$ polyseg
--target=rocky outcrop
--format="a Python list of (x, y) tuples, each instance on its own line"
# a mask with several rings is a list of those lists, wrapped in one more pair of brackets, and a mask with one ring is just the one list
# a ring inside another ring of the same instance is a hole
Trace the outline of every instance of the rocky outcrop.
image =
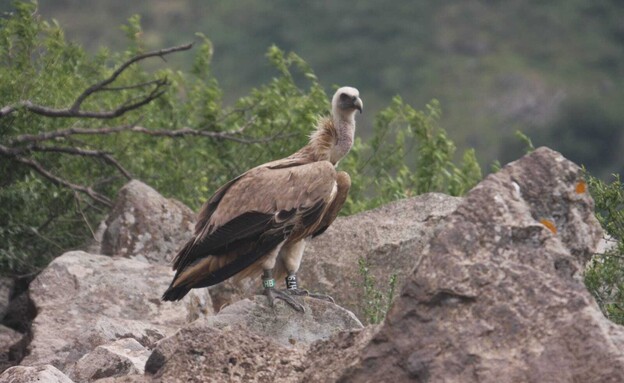
[(177, 200), (165, 198), (149, 186), (137, 180), (133, 180), (124, 186), (119, 192), (113, 208), (105, 222), (101, 247), (101, 254), (129, 257), (133, 256), (143, 258), (153, 263), (169, 264), (181, 246), (191, 236), (194, 226), (194, 214), (190, 209)]
[(71, 252), (55, 260), (32, 284), (29, 292), (39, 313), (33, 324), (33, 341), (23, 366), (13, 367), (0, 375), (0, 382), (42, 381), (63, 382), (133, 383), (202, 381), (221, 382), (262, 381), (289, 382), (456, 382), (617, 382), (624, 381), (624, 329), (606, 320), (582, 283), (581, 274), (601, 235), (579, 167), (545, 147), (489, 176), (462, 199), (433, 194), (397, 202), (356, 216), (338, 219), (325, 235), (311, 241), (299, 275), (303, 287), (333, 295), (338, 303), (357, 308), (362, 297), (357, 263), (362, 256), (381, 288), (395, 271), (404, 282), (384, 324), (362, 328), (352, 313), (326, 301), (302, 298), (307, 310), (302, 315), (278, 300), (274, 309), (266, 305), (266, 298), (225, 285), (213, 292), (219, 307), (242, 293), (253, 297), (224, 306), (217, 315), (211, 315), (211, 303), (205, 289), (193, 290), (185, 302), (163, 303), (158, 299), (173, 274), (159, 256), (150, 258), (134, 254), (132, 259)]
[(624, 329), (611, 323), (604, 317), (581, 281), (580, 274), (601, 236), (601, 229), (593, 214), (593, 203), (585, 188), (581, 169), (552, 150), (542, 148), (488, 177), (470, 192), (462, 203), (435, 235), (408, 279), (381, 329), (361, 353), (362, 363), (347, 370), (339, 380), (347, 382), (383, 381), (460, 382), (624, 382)]
[(333, 303), (323, 300), (306, 297), (297, 298), (306, 308), (304, 314), (294, 310), (281, 300), (277, 300), (274, 307), (268, 306), (266, 296), (256, 296), (251, 299), (244, 299), (224, 308), (215, 316), (208, 317), (204, 319), (207, 326), (221, 328), (232, 326), (238, 326), (251, 332), (285, 345), (292, 345), (309, 344), (315, 341), (328, 338), (336, 332), (362, 328), (363, 326), (353, 313)]
[[(396, 274), (398, 278), (397, 286), (401, 286), (413, 267), (419, 255), (432, 236), (434, 229), (442, 219), (453, 211), (463, 199), (436, 193), (431, 193), (420, 196), (394, 202), (373, 210), (347, 217), (339, 217), (325, 233), (309, 241), (307, 245), (298, 275), (302, 287), (332, 296), (338, 304), (355, 313), (363, 321), (365, 317), (362, 303), (364, 299), (363, 277), (357, 267), (360, 257), (366, 261), (371, 277), (375, 279), (377, 290), (386, 291), (391, 275)], [(244, 281), (236, 284), (229, 282), (210, 290), (216, 311), (223, 305), (253, 294), (262, 284), (258, 281)]]
[(29, 347), (30, 354), (22, 361), (23, 365), (51, 364), (63, 371), (67, 371), (79, 359), (99, 346), (124, 338), (133, 338), (145, 347), (153, 348), (157, 341), (171, 335), (181, 326), (201, 316), (211, 314), (212, 305), (206, 290), (195, 290), (182, 302), (174, 304), (160, 301), (160, 294), (172, 279), (172, 272), (167, 266), (153, 265), (133, 259), (115, 258), (76, 251), (67, 253), (54, 260), (30, 285), (30, 296), (39, 312), (32, 325), (33, 340)]

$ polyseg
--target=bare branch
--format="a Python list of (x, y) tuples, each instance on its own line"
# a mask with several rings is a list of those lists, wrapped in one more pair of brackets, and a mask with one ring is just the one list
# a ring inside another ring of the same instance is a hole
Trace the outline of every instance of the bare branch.
[(95, 231), (93, 229), (82, 208), (80, 195), (76, 192), (74, 190), (74, 199), (76, 203), (76, 206), (78, 210), (79, 211), (84, 223), (85, 223), (91, 233), (93, 239), (96, 239)]
[(60, 138), (66, 138), (75, 135), (103, 135), (114, 134), (122, 132), (133, 132), (153, 136), (164, 136), (174, 138), (186, 136), (198, 136), (231, 141), (247, 144), (269, 142), (276, 139), (285, 138), (291, 136), (281, 134), (269, 137), (259, 138), (247, 138), (238, 136), (254, 123), (255, 119), (251, 118), (241, 127), (234, 130), (220, 132), (207, 130), (194, 129), (187, 127), (174, 130), (155, 130), (135, 125), (127, 125), (115, 127), (91, 128), (71, 128), (67, 129), (41, 133), (36, 135), (26, 134), (18, 136), (11, 141), (11, 145), (25, 144), (53, 140)]
[(125, 178), (129, 180), (133, 179), (132, 175), (109, 153), (104, 151), (84, 149), (80, 148), (72, 147), (41, 146), (34, 145), (24, 149), (39, 152), (54, 152), (80, 156), (99, 158), (118, 169), (123, 174)]
[(180, 51), (188, 50), (192, 47), (192, 43), (188, 44), (169, 48), (167, 48), (156, 51), (149, 52), (135, 56), (125, 62), (116, 70), (113, 73), (110, 77), (98, 83), (93, 85), (84, 91), (76, 100), (70, 109), (70, 110), (75, 111), (79, 110), (82, 103), (88, 96), (100, 90), (117, 79), (120, 74), (133, 64), (141, 60), (152, 57), (162, 57), (168, 54)]
[(20, 156), (15, 154), (15, 151), (0, 144), (0, 154), (8, 157), (31, 168), (49, 181), (58, 186), (62, 186), (87, 195), (95, 201), (112, 208), (112, 201), (105, 196), (95, 191), (90, 187), (76, 184), (70, 182), (55, 175), (43, 167), (40, 163), (33, 159)]
[[(141, 107), (161, 96), (165, 91), (163, 88), (168, 85), (167, 79), (159, 79), (117, 88), (106, 86), (114, 82), (128, 67), (137, 62), (152, 57), (163, 57), (168, 54), (181, 51), (187, 50), (192, 47), (192, 43), (184, 45), (177, 46), (156, 51), (149, 52), (135, 56), (121, 64), (109, 77), (91, 86), (85, 90), (76, 98), (71, 107), (67, 108), (57, 109), (35, 104), (28, 100), (21, 101), (15, 104), (5, 106), (0, 109), (0, 117), (5, 116), (20, 108), (24, 108), (36, 114), (49, 117), (89, 118), (104, 119), (108, 119), (120, 116), (127, 112)], [(120, 106), (112, 110), (104, 111), (82, 111), (81, 107), (84, 101), (91, 95), (99, 91), (118, 91), (128, 89), (143, 89), (151, 86), (153, 88), (146, 96), (140, 97), (139, 101), (133, 102), (127, 100)]]
[(126, 86), (112, 87), (106, 87), (99, 89), (102, 91), (118, 91), (134, 89), (147, 87), (148, 86), (157, 84), (157, 83), (162, 80), (159, 79), (155, 79), (157, 80), (153, 80), (135, 84)]

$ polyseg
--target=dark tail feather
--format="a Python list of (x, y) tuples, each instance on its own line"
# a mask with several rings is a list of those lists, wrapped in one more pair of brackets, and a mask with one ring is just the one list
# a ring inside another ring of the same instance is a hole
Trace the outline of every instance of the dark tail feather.
[(182, 299), (190, 290), (191, 289), (185, 286), (180, 286), (174, 287), (170, 286), (165, 292), (162, 297), (163, 302), (164, 301), (177, 301)]

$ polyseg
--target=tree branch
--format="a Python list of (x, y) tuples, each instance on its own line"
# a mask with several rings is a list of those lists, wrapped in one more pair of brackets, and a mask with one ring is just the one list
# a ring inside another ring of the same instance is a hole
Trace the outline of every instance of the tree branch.
[(72, 147), (41, 146), (34, 145), (35, 146), (26, 147), (27, 150), (41, 152), (51, 152), (64, 153), (72, 155), (99, 158), (118, 169), (120, 173), (122, 173), (125, 178), (129, 180), (133, 179), (133, 177), (111, 154), (104, 151), (84, 149), (80, 148)]
[(0, 154), (8, 157), (31, 168), (55, 185), (65, 187), (70, 189), (87, 195), (95, 201), (112, 208), (112, 201), (105, 196), (93, 190), (91, 187), (75, 184), (59, 177), (55, 175), (45, 168), (38, 162), (34, 159), (23, 157), (15, 153), (15, 151), (0, 144)]
[[(131, 110), (137, 109), (159, 97), (165, 92), (164, 87), (168, 85), (167, 78), (159, 79), (122, 87), (105, 87), (113, 82), (129, 67), (136, 62), (152, 57), (163, 57), (168, 54), (181, 51), (187, 50), (192, 47), (192, 43), (189, 44), (167, 48), (156, 51), (149, 52), (135, 56), (121, 64), (109, 77), (85, 89), (75, 100), (72, 105), (68, 108), (57, 109), (35, 104), (29, 100), (24, 100), (12, 105), (8, 105), (0, 108), (0, 118), (9, 114), (20, 108), (24, 108), (33, 113), (44, 116), (51, 117), (86, 118), (107, 119), (118, 117)], [(106, 111), (82, 111), (81, 107), (84, 101), (91, 95), (100, 91), (119, 91), (129, 89), (143, 89), (151, 86), (154, 88), (145, 96), (141, 97), (138, 101), (130, 102), (132, 99), (127, 100), (115, 109)]]
[(29, 134), (19, 135), (10, 142), (10, 146), (53, 140), (60, 138), (66, 138), (75, 135), (105, 135), (114, 134), (122, 132), (131, 132), (154, 136), (164, 136), (174, 138), (186, 136), (199, 136), (232, 141), (247, 144), (268, 142), (277, 139), (290, 137), (291, 135), (278, 134), (270, 137), (258, 138), (248, 138), (237, 136), (244, 132), (248, 127), (252, 125), (255, 119), (250, 118), (243, 126), (237, 129), (223, 132), (195, 129), (184, 127), (180, 129), (172, 130), (155, 130), (135, 125), (126, 125), (115, 127), (91, 128), (72, 128), (61, 130), (40, 133), (36, 135)]

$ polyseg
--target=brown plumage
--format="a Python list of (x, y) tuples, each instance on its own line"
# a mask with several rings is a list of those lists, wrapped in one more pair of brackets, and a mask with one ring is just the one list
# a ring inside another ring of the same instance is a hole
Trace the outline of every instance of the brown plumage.
[(190, 289), (214, 285), (231, 277), (242, 278), (274, 271), (276, 275), (295, 275), (299, 267), (306, 238), (321, 234), (333, 222), (346, 199), (350, 185), (350, 178), (346, 172), (336, 172), (335, 165), (351, 148), (355, 128), (354, 111), (363, 109), (357, 89), (344, 87), (338, 90), (332, 99), (332, 117), (320, 119), (308, 145), (286, 158), (261, 165), (248, 171), (224, 185), (206, 202), (199, 215), (193, 238), (187, 242), (174, 259), (173, 268), (176, 272), (174, 279), (163, 296), (163, 300), (180, 300)]

